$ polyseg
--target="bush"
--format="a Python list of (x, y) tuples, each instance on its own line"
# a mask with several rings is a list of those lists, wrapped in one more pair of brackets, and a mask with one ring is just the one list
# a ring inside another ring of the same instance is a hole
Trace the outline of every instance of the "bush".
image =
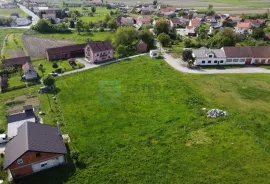
[(60, 67), (58, 68), (53, 72), (59, 73), (62, 73), (62, 68)]
[(52, 67), (54, 68), (58, 68), (58, 64), (55, 62), (53, 62)]

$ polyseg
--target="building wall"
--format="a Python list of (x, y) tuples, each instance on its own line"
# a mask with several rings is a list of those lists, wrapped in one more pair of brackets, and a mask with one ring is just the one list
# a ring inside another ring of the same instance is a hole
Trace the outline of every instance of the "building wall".
[(142, 44), (138, 44), (137, 47), (137, 52), (139, 52), (143, 53), (148, 51), (148, 47), (147, 44), (146, 44), (140, 43)]
[(254, 59), (250, 58), (227, 58), (226, 61), (226, 65), (245, 65), (247, 60), (251, 60), (251, 65), (253, 63), (252, 60)]
[(234, 32), (241, 34), (246, 34), (244, 33), (252, 34), (253, 30), (252, 32), (252, 29), (244, 28), (240, 28), (236, 27), (235, 29), (236, 31)]
[(113, 59), (113, 50), (108, 50), (100, 52), (98, 52), (92, 53), (94, 52), (90, 49), (88, 49), (89, 47), (87, 46), (85, 50), (85, 56), (89, 61), (94, 62), (102, 62), (108, 60)]
[(253, 64), (270, 64), (270, 58), (253, 58)]
[[(13, 177), (16, 178), (25, 176), (33, 173), (32, 164), (45, 161), (48, 160), (61, 156), (63, 154), (47, 153), (40, 153), (40, 156), (36, 156), (38, 152), (36, 152), (29, 151), (24, 154), (8, 167), (8, 168), (12, 174)], [(18, 164), (18, 160), (20, 160), (21, 158), (23, 162), (20, 164)]]
[(27, 80), (29, 80), (37, 78), (37, 72), (32, 70), (30, 71), (29, 71), (25, 73), (24, 73), (26, 81)]
[(219, 58), (212, 58), (206, 57), (204, 58), (197, 58), (195, 61), (195, 65), (203, 65), (207, 66), (216, 65), (225, 65), (226, 63), (226, 59), (225, 57)]

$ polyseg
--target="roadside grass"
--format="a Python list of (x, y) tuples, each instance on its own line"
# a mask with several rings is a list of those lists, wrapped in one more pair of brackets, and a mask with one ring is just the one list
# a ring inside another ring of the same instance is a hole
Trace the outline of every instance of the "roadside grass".
[[(101, 67), (56, 79), (56, 85), (58, 89), (57, 100), (53, 100), (52, 95), (41, 95), (41, 108), (45, 111), (44, 122), (55, 125), (58, 120), (63, 133), (69, 133), (73, 147), (80, 153), (76, 167), (76, 173), (68, 172), (64, 175), (61, 168), (49, 170), (29, 177), (26, 183), (49, 183), (45, 178), (55, 178), (54, 183), (126, 183), (186, 183), (265, 183), (269, 182), (270, 160), (270, 128), (268, 120), (270, 119), (270, 88), (270, 76), (262, 74), (199, 75), (183, 74), (172, 69), (161, 59), (152, 59), (148, 57), (139, 57), (127, 61)], [(219, 108), (228, 111), (229, 116), (224, 118), (206, 119), (203, 107), (208, 109)], [(62, 111), (65, 119), (66, 127), (61, 116)], [(2, 99), (10, 94), (3, 94)], [(58, 106), (62, 108), (60, 112)]]
[[(38, 73), (40, 77), (42, 77), (48, 75), (48, 74), (53, 72), (57, 69), (52, 67), (53, 63), (56, 62), (58, 66), (58, 68), (62, 68), (62, 73), (63, 73), (76, 69), (83, 68), (84, 66), (83, 64), (76, 62), (77, 66), (76, 65), (73, 69), (72, 67), (69, 63), (68, 60), (61, 60), (52, 62), (42, 58), (37, 58), (39, 59), (32, 59), (33, 66), (34, 66)], [(39, 69), (39, 66), (40, 64), (43, 65), (44, 72), (41, 72), (43, 71)]]
[(110, 31), (102, 32), (84, 32), (79, 34), (75, 31), (72, 31), (72, 33), (60, 34), (56, 33), (52, 34), (45, 34), (35, 33), (35, 36), (39, 36), (53, 39), (70, 40), (77, 43), (85, 43), (91, 41), (91, 40), (96, 41), (101, 41), (110, 40), (110, 41), (114, 40), (114, 32), (108, 32)]
[(0, 14), (0, 18), (1, 16), (10, 17), (11, 14), (14, 13), (19, 13), (19, 16), (22, 17), (27, 17), (28, 15), (19, 8), (15, 8), (11, 9), (1, 9)]
[(22, 33), (26, 31), (22, 29), (12, 29), (6, 28), (8, 29), (1, 29), (0, 34), (0, 53), (1, 51), (0, 56), (1, 57), (3, 53), (2, 54), (2, 50), (4, 43), (5, 37), (10, 34), (17, 33)]

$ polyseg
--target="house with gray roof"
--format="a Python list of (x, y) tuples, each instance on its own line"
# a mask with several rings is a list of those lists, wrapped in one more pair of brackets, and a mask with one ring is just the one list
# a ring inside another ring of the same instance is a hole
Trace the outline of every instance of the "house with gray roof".
[(58, 127), (54, 126), (36, 123), (26, 122), (18, 128), (18, 134), (11, 141), (7, 143), (5, 151), (4, 165), (4, 169), (8, 169), (12, 175), (13, 179), (17, 179), (31, 174), (60, 165), (66, 163), (67, 150), (65, 145), (60, 131)]
[(195, 59), (195, 65), (224, 65), (226, 62), (226, 56), (223, 50), (221, 49), (208, 49), (203, 47), (203, 48), (193, 50), (193, 56)]

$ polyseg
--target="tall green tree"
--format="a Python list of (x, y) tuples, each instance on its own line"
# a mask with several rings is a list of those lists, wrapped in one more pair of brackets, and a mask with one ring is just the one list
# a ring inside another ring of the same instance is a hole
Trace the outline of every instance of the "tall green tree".
[(111, 19), (108, 23), (108, 28), (112, 30), (116, 30), (118, 25), (117, 26), (117, 22), (115, 20)]
[(116, 47), (120, 45), (127, 46), (131, 45), (135, 42), (137, 41), (138, 37), (138, 32), (135, 28), (131, 27), (120, 27), (119, 29), (118, 27), (116, 34), (115, 33), (115, 38), (114, 43)]
[(162, 34), (159, 34), (158, 38), (157, 38), (159, 42), (160, 42), (162, 46), (166, 47), (169, 46), (171, 39), (170, 41), (170, 36), (165, 33), (160, 33)]
[(254, 29), (251, 35), (254, 39), (260, 39), (264, 38), (265, 34), (263, 28), (258, 28)]
[(96, 11), (96, 7), (94, 6), (91, 7), (91, 12), (94, 14)]
[(213, 48), (220, 48), (226, 46), (235, 46), (238, 40), (239, 39), (237, 34), (230, 28), (226, 28), (224, 29), (213, 36), (213, 37), (208, 40), (207, 45), (208, 47)]
[(78, 20), (76, 24), (76, 29), (79, 35), (81, 32), (82, 32), (84, 27), (83, 28), (84, 24), (82, 20)]
[(186, 62), (187, 62), (189, 66), (193, 65), (195, 60), (194, 59), (192, 55), (192, 50), (188, 49), (189, 50), (184, 50), (182, 54), (182, 59)]
[(145, 29), (143, 29), (139, 34), (139, 39), (143, 40), (148, 46), (149, 48), (153, 48), (154, 44), (154, 40), (155, 40), (154, 36), (149, 30)]
[(47, 75), (49, 76), (46, 76), (43, 80), (44, 85), (52, 87), (55, 85), (55, 81), (54, 77), (51, 76), (51, 75)]
[(162, 33), (168, 34), (169, 32), (169, 25), (166, 19), (162, 19), (160, 20), (156, 23), (156, 24), (154, 28), (154, 33), (155, 31), (156, 35), (158, 35)]

